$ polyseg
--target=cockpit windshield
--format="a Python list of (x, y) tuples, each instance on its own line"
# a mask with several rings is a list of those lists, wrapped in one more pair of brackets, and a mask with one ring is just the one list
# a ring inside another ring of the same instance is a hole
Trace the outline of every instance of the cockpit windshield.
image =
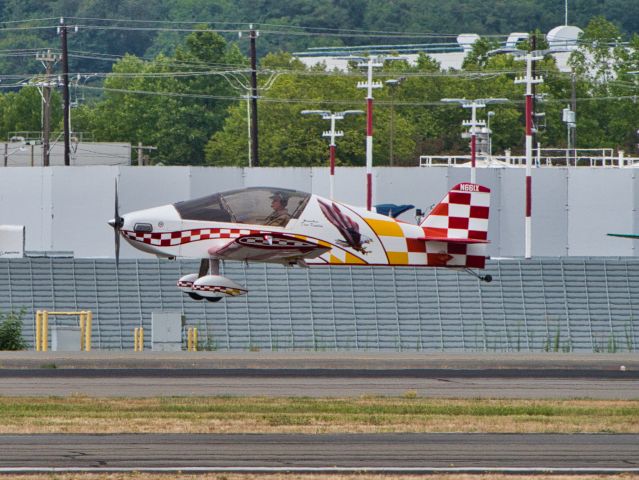
[(184, 220), (192, 220), (226, 222), (261, 225), (285, 226), (289, 220), (298, 218), (310, 198), (310, 194), (293, 190), (264, 187), (254, 187), (224, 192), (188, 201), (180, 202), (173, 205)]

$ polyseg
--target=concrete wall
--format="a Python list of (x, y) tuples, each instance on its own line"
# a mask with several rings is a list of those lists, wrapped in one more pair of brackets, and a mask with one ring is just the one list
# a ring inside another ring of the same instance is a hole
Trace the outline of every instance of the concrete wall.
[[(329, 188), (327, 168), (252, 168), (91, 166), (87, 167), (19, 167), (0, 169), (0, 224), (26, 225), (26, 250), (31, 251), (73, 251), (76, 257), (113, 257), (113, 233), (106, 223), (113, 216), (115, 178), (119, 180), (120, 212), (126, 212), (196, 197), (224, 190), (261, 185), (298, 189), (327, 196)], [(639, 196), (639, 182), (632, 168), (537, 168), (533, 172), (533, 256), (636, 256), (636, 241), (605, 236), (609, 232), (633, 233), (639, 231), (639, 213), (635, 209)], [(492, 189), (489, 254), (494, 257), (518, 257), (524, 254), (524, 169), (477, 169), (477, 180)], [(450, 187), (469, 178), (468, 168), (443, 167), (417, 168), (377, 168), (374, 172), (374, 203), (409, 203), (426, 210), (441, 200)], [(338, 168), (336, 174), (336, 199), (356, 205), (365, 205), (364, 168)], [(122, 258), (145, 258), (144, 254), (123, 243)], [(414, 210), (402, 215), (403, 220), (413, 222)]]

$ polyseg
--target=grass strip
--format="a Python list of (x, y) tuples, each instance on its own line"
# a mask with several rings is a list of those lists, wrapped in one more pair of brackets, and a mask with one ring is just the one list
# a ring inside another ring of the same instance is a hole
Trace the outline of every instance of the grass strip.
[(429, 399), (406, 397), (366, 397), (345, 399), (229, 397), (98, 398), (74, 395), (69, 397), (0, 397), (0, 433), (128, 433), (147, 432), (170, 433), (326, 433), (423, 432), (502, 432), (525, 433), (544, 432), (579, 433), (594, 432), (617, 433), (639, 433), (639, 401), (579, 400), (545, 400)]

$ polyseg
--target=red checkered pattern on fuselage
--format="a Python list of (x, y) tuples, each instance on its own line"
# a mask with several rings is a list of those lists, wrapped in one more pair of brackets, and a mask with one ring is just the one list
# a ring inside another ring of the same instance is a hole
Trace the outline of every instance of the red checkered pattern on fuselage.
[(131, 231), (122, 231), (123, 235), (127, 238), (154, 246), (165, 247), (176, 246), (196, 241), (212, 239), (234, 239), (245, 235), (260, 234), (259, 230), (242, 229), (208, 228), (197, 229), (169, 232), (161, 232), (147, 233)]

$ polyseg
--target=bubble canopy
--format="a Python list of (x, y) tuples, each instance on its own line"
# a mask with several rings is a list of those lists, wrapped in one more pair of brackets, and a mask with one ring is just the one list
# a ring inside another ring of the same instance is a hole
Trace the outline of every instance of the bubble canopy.
[(269, 187), (250, 187), (243, 189), (227, 191), (203, 197), (173, 204), (183, 220), (236, 223), (259, 225), (266, 225), (267, 219), (274, 211), (274, 205), (276, 200), (281, 204), (281, 208), (285, 208), (291, 220), (298, 218), (309, 200), (311, 194), (294, 190)]

